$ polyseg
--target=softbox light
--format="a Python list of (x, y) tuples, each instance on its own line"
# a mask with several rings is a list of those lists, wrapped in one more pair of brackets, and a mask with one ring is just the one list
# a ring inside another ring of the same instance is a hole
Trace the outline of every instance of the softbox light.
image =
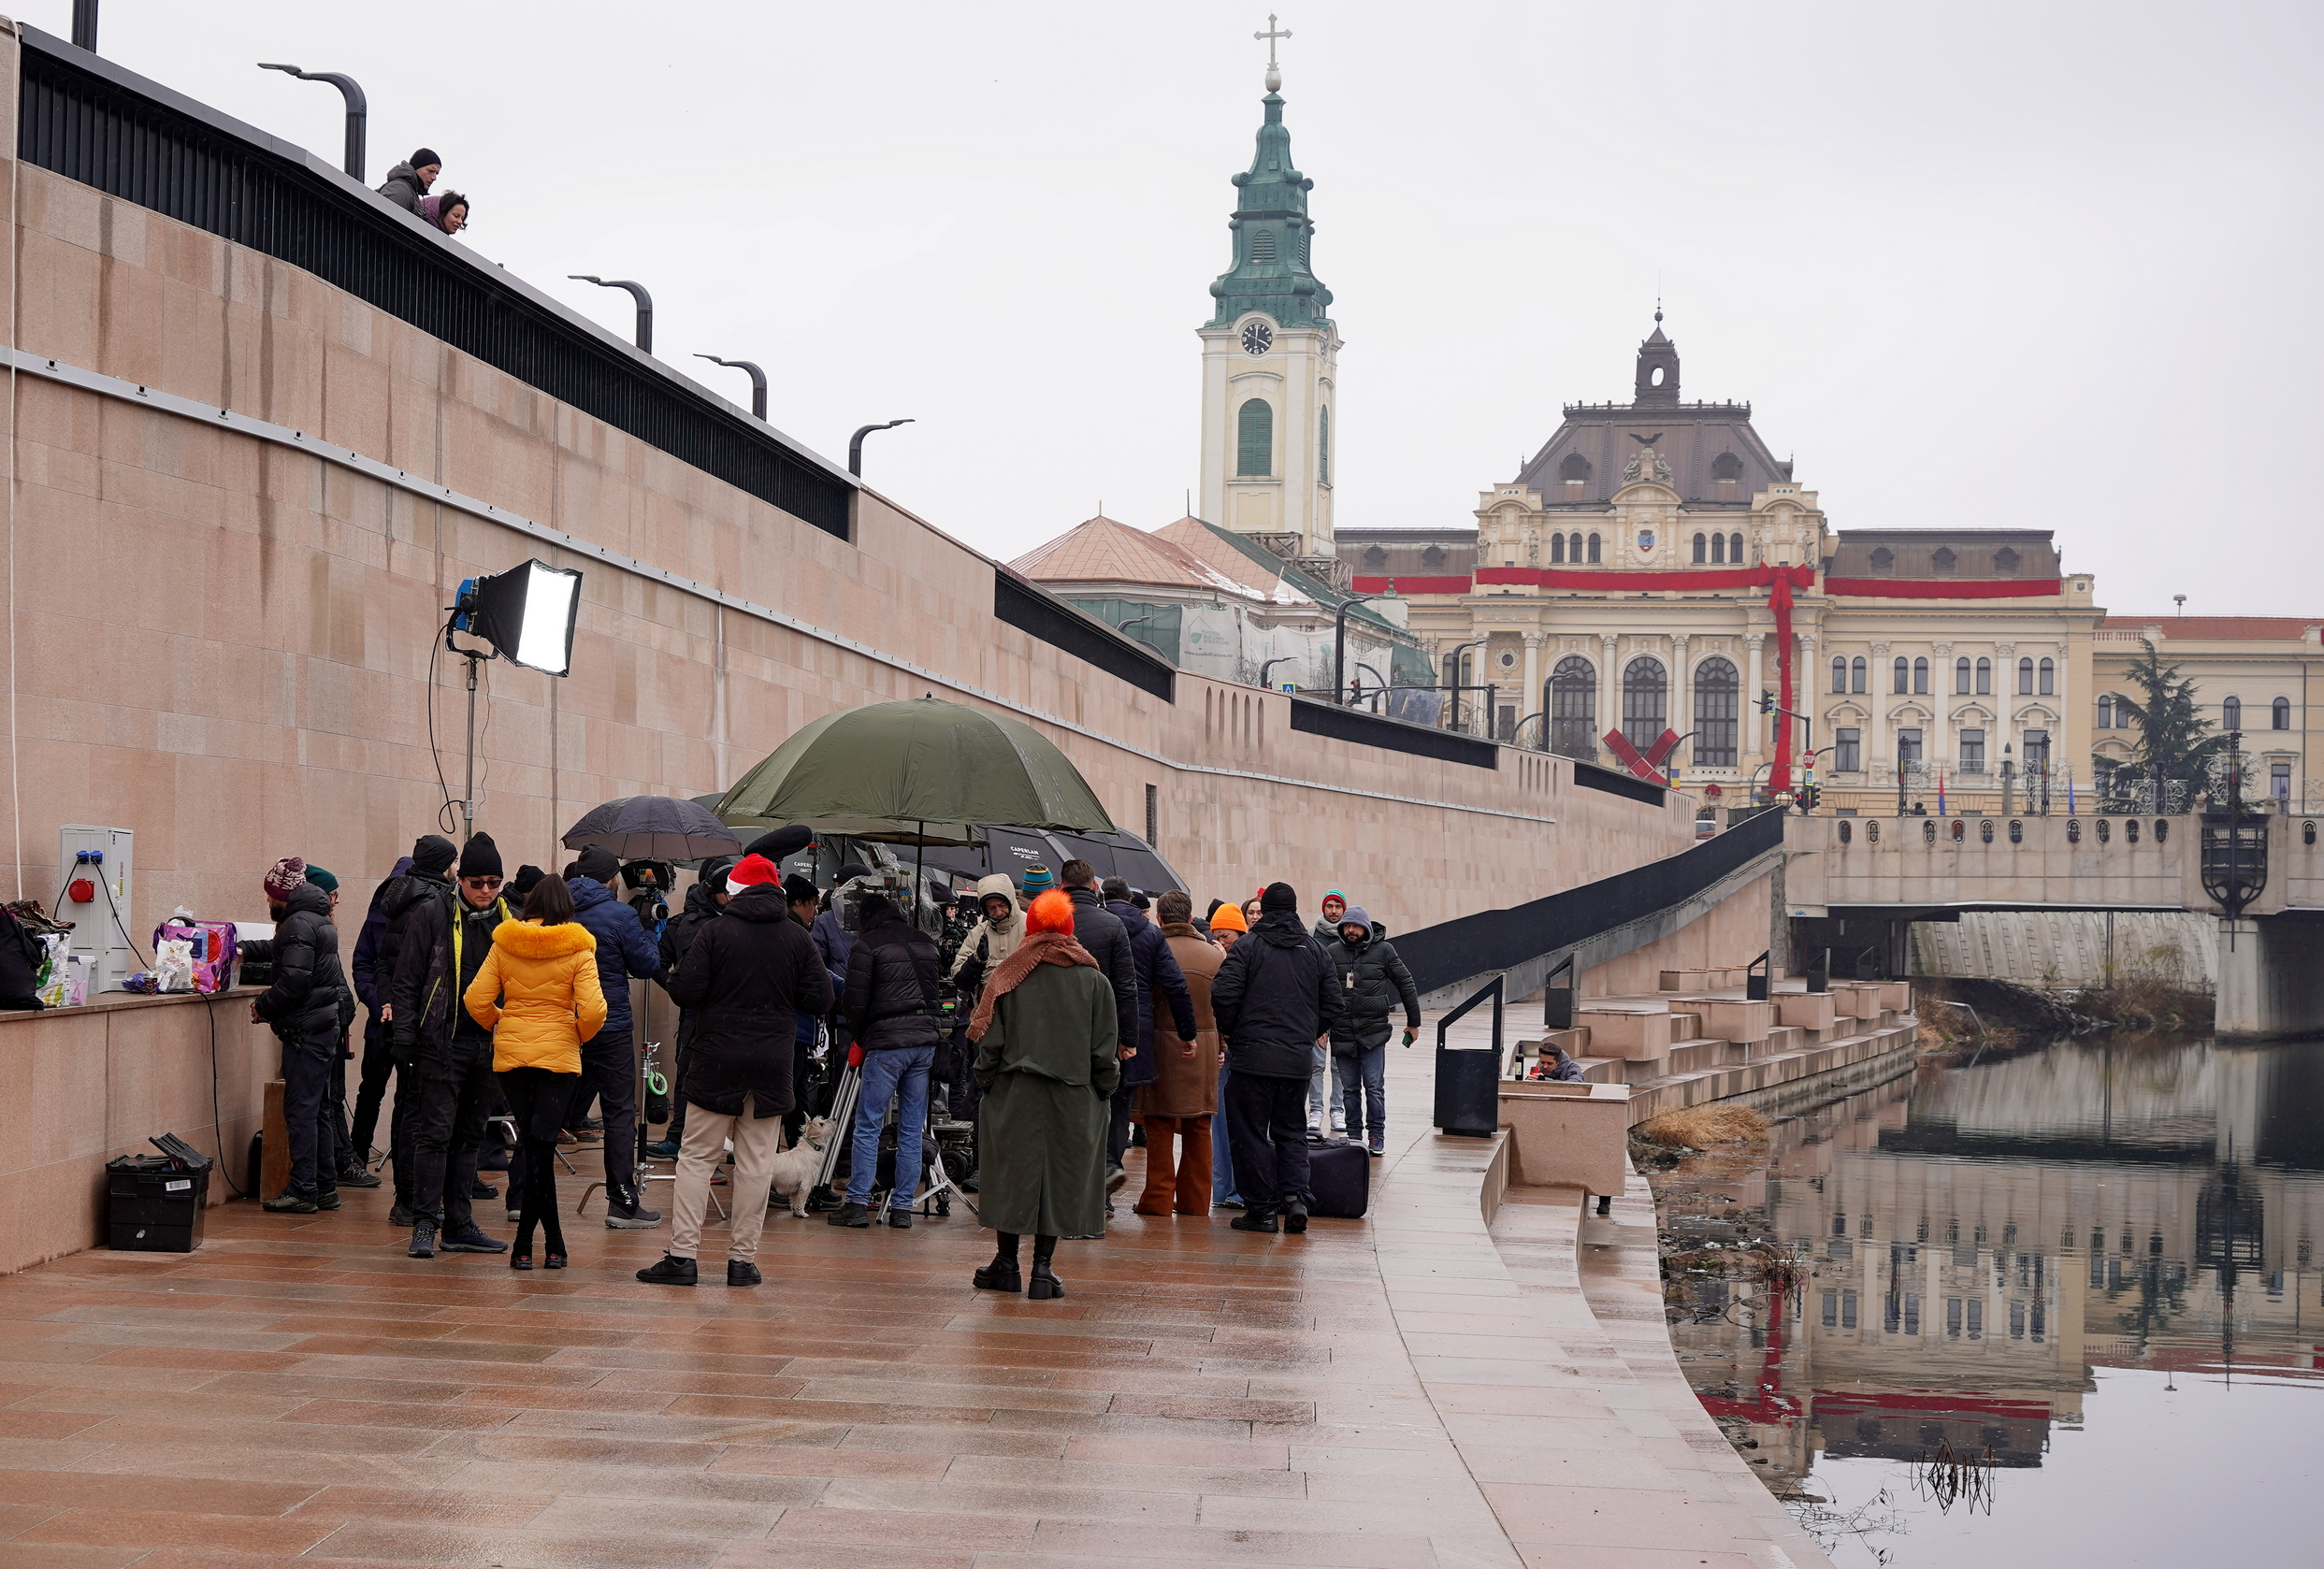
[(582, 573), (577, 570), (553, 568), (535, 559), (512, 569), (470, 581), (461, 595), (463, 629), (492, 645), (498, 655), (518, 664), (559, 677), (569, 674)]

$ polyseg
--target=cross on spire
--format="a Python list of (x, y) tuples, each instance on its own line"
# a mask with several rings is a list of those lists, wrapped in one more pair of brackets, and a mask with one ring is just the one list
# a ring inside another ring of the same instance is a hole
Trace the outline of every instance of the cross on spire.
[(1267, 41), (1269, 48), (1269, 58), (1265, 87), (1271, 93), (1278, 91), (1280, 86), (1280, 74), (1276, 56), (1276, 40), (1288, 38), (1292, 36), (1290, 30), (1277, 28), (1277, 16), (1271, 12), (1268, 18), (1269, 30), (1253, 33), (1254, 39)]

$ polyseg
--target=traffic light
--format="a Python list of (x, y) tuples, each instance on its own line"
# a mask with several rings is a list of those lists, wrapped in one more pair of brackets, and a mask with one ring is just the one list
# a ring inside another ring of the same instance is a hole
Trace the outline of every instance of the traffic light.
[(1773, 713), (1775, 706), (1775, 694), (1771, 691), (1763, 690), (1759, 702), (1759, 711), (1764, 714)]

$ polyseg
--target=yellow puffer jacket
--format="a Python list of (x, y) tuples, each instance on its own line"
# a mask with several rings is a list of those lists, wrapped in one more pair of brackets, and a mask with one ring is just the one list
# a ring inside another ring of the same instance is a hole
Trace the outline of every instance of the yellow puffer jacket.
[(576, 922), (545, 928), (533, 921), (506, 920), (495, 929), (492, 949), (463, 998), (471, 1016), (493, 1032), (495, 1071), (534, 1066), (557, 1073), (579, 1073), (582, 1043), (593, 1037), (604, 1024), (608, 1012), (595, 960), (596, 939)]

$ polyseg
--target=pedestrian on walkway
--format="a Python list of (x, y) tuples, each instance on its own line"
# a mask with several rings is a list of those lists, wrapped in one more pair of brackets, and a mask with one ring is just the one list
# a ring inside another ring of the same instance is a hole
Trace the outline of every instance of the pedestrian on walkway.
[(441, 157), (430, 149), (423, 147), (414, 151), (410, 158), (392, 168), (378, 194), (408, 211), (417, 212), (420, 199), (427, 193), (441, 171)]
[(566, 1268), (566, 1248), (556, 1207), (554, 1152), (569, 1100), (580, 1078), (584, 1044), (602, 1028), (608, 1010), (598, 975), (595, 938), (576, 921), (569, 886), (559, 879), (539, 880), (520, 919), (504, 920), (494, 928), (490, 954), (462, 994), (468, 1015), (492, 1034), (493, 1066), (522, 1144), (524, 1188), (510, 1268), (530, 1271), (535, 1231), (542, 1232), (543, 1268)]
[(493, 931), (512, 914), (500, 894), (504, 864), (490, 835), (478, 832), (461, 851), (455, 899), (425, 898), (416, 907), (401, 945), (391, 1000), (397, 1062), (409, 1062), (421, 1094), (413, 1123), (412, 1231), (409, 1256), (431, 1260), (440, 1245), (444, 1251), (498, 1253), (507, 1245), (484, 1234), (472, 1218), (472, 1195), (485, 1121), (498, 1099), (490, 1035), (460, 1000), (491, 952)]
[(892, 1187), (885, 1214), (891, 1228), (907, 1229), (922, 1173), (922, 1144), (928, 1116), (931, 1072), (942, 1032), (936, 944), (885, 895), (873, 892), (860, 900), (860, 926), (848, 960), (843, 1005), (861, 1064), (845, 1202), (827, 1216), (829, 1225), (861, 1229), (871, 1224), (869, 1202), (878, 1165), (881, 1130), (891, 1097), (897, 1103), (897, 1139)]
[[(410, 1040), (394, 1028), (394, 996), (405, 946), (426, 904), (437, 903), (449, 908), (458, 898), (451, 872), (458, 855), (457, 847), (441, 835), (425, 834), (413, 842), (410, 871), (390, 883), (380, 894), (381, 931), (375, 959), (375, 988), (381, 999), (379, 1020), (386, 1044), (386, 1056), (396, 1080), (396, 1096), (390, 1121), (390, 1155), (394, 1175), (394, 1199), (388, 1223), (408, 1231), (415, 1222), (412, 1197), (417, 1160), (414, 1140), (419, 1110), (425, 1096), (410, 1058)], [(375, 1127), (378, 1097), (373, 1096), (371, 1126)], [(358, 1125), (363, 1123), (359, 1101)], [(367, 1091), (371, 1078), (367, 1069)]]
[(596, 959), (608, 1011), (604, 1028), (584, 1045), (582, 1076), (570, 1115), (578, 1119), (591, 1097), (601, 1104), (608, 1229), (652, 1229), (662, 1221), (659, 1212), (643, 1207), (636, 1181), (638, 1059), (633, 1032), (629, 979), (657, 979), (662, 970), (655, 943), (636, 914), (614, 896), (621, 863), (610, 849), (593, 845), (581, 852), (569, 885), (577, 919), (596, 939)]
[[(354, 993), (366, 1011), (363, 1048), (358, 1067), (358, 1087), (351, 1116), (350, 1138), (355, 1170), (363, 1173), (362, 1187), (379, 1187), (380, 1179), (369, 1172), (378, 1120), (394, 1064), (385, 1015), (392, 972), (383, 964), (387, 896), (399, 880), (409, 875), (414, 863), (411, 856), (401, 856), (373, 892), (352, 955), (351, 974)], [(398, 1095), (390, 1122), (390, 1159), (394, 1166), (397, 1201), (408, 1203), (408, 1095)], [(350, 1172), (341, 1172), (342, 1185), (358, 1181)]]
[(1116, 1091), (1109, 1131), (1109, 1158), (1113, 1167), (1122, 1166), (1128, 1143), (1136, 1090), (1152, 1083), (1156, 1073), (1156, 1032), (1160, 1007), (1166, 1002), (1178, 1039), (1192, 1040), (1199, 1031), (1188, 985), (1167, 939), (1138, 906), (1124, 880), (1111, 877), (1102, 885), (1107, 910), (1120, 920), (1129, 939), (1138, 983), (1136, 1054), (1125, 1061), (1121, 1083)]
[[(1052, 1266), (1060, 1236), (1096, 1237), (1105, 1232), (1104, 1138), (1110, 1101), (1120, 1076), (1118, 1000), (1093, 957), (1074, 936), (1078, 913), (1070, 898), (1053, 890), (1033, 900), (1027, 914), (1027, 935), (988, 980), (969, 1029), (979, 1049), (974, 1072), (983, 1089), (985, 1154), (978, 1219), (996, 1232), (996, 1256), (971, 1277), (979, 1289), (1026, 1293), (1033, 1300), (1061, 1300), (1066, 1293)], [(1028, 1232), (1035, 1237), (1029, 1291), (1019, 1263), (1019, 1239)]]
[(671, 1246), (663, 1259), (636, 1274), (644, 1283), (692, 1287), (698, 1278), (697, 1256), (713, 1177), (729, 1140), (733, 1148), (727, 1277), (729, 1287), (757, 1286), (763, 1279), (755, 1260), (768, 1207), (772, 1161), (782, 1147), (783, 1117), (793, 1108), (795, 1018), (820, 1015), (831, 1007), (830, 981), (810, 934), (793, 915), (772, 861), (751, 853), (728, 872), (726, 913), (700, 930), (668, 986), (672, 999), (698, 1015), (685, 1091), (692, 1108), (679, 1161)]
[[(665, 990), (701, 928), (721, 914), (730, 896), (724, 891), (727, 878), (737, 858), (718, 856), (701, 863), (696, 883), (686, 892), (680, 914), (665, 924), (658, 945), (659, 981)], [(681, 1007), (673, 1049), (672, 1108), (662, 1140), (648, 1145), (647, 1155), (659, 1159), (675, 1159), (679, 1155), (686, 1116), (684, 1087), (692, 1039), (698, 1021), (693, 1011)]]
[(1226, 956), (1195, 932), (1190, 896), (1173, 890), (1155, 902), (1161, 932), (1181, 973), (1191, 1003), (1196, 1029), (1191, 1034), (1177, 1031), (1173, 1021), (1155, 1020), (1152, 1040), (1153, 1079), (1138, 1090), (1135, 1110), (1147, 1131), (1147, 1176), (1144, 1190), (1133, 1209), (1143, 1215), (1206, 1216), (1211, 1206), (1213, 1117), (1216, 1110), (1221, 1053), (1211, 1005), (1211, 986)]
[(1411, 1047), (1422, 1019), (1418, 991), (1407, 966), (1362, 907), (1347, 907), (1329, 952), (1340, 982), (1340, 996), (1346, 1006), (1342, 1021), (1333, 1031), (1331, 1046), (1345, 1111), (1347, 1134), (1351, 1141), (1361, 1136), (1374, 1158), (1384, 1154), (1384, 1090), (1386, 1045), (1392, 1032), (1391, 1018), (1400, 1001), (1406, 1016), (1402, 1044)]
[[(1226, 1096), (1228, 1071), (1222, 1047), (1214, 1093), (1215, 1110), (1210, 1132), (1213, 1165), (1212, 1207), (1242, 1209), (1244, 1202), (1235, 1184), (1230, 1128), (1232, 1117)], [(1211, 941), (1223, 960), (1249, 929), (1240, 907), (1221, 900), (1214, 901), (1210, 918)]]
[(1226, 1044), (1229, 1073), (1225, 1101), (1230, 1110), (1234, 1164), (1248, 1210), (1232, 1224), (1237, 1230), (1275, 1233), (1279, 1215), (1284, 1231), (1304, 1233), (1308, 1216), (1308, 1165), (1304, 1101), (1314, 1049), (1340, 1022), (1339, 977), (1298, 917), (1296, 892), (1280, 881), (1263, 890), (1261, 921), (1228, 955), (1212, 985), (1212, 1011)]
[[(1094, 870), (1087, 860), (1076, 858), (1065, 861), (1060, 871), (1061, 885), (1075, 906), (1075, 940), (1095, 960), (1115, 989), (1118, 1010), (1118, 1048), (1125, 1062), (1135, 1055), (1140, 991), (1136, 963), (1125, 926), (1101, 900)], [(1127, 1143), (1126, 1105), (1120, 1117), (1109, 1120), (1106, 1187), (1110, 1194), (1127, 1181), (1120, 1160)]]
[(1327, 947), (1338, 941), (1338, 928), (1348, 908), (1348, 902), (1343, 893), (1336, 888), (1327, 892), (1320, 903), (1320, 918), (1312, 929), (1311, 935)]
[(262, 883), (276, 927), (274, 938), (239, 943), (241, 957), (273, 963), (273, 982), (252, 1004), (252, 1018), (270, 1024), (281, 1044), (281, 1072), (290, 1173), (285, 1192), (264, 1200), (262, 1207), (271, 1213), (309, 1214), (339, 1208), (327, 1087), (330, 1074), (342, 1073), (343, 1005), (352, 1011), (352, 995), (341, 967), (328, 894), (308, 879), (304, 859), (288, 856), (272, 864)]

